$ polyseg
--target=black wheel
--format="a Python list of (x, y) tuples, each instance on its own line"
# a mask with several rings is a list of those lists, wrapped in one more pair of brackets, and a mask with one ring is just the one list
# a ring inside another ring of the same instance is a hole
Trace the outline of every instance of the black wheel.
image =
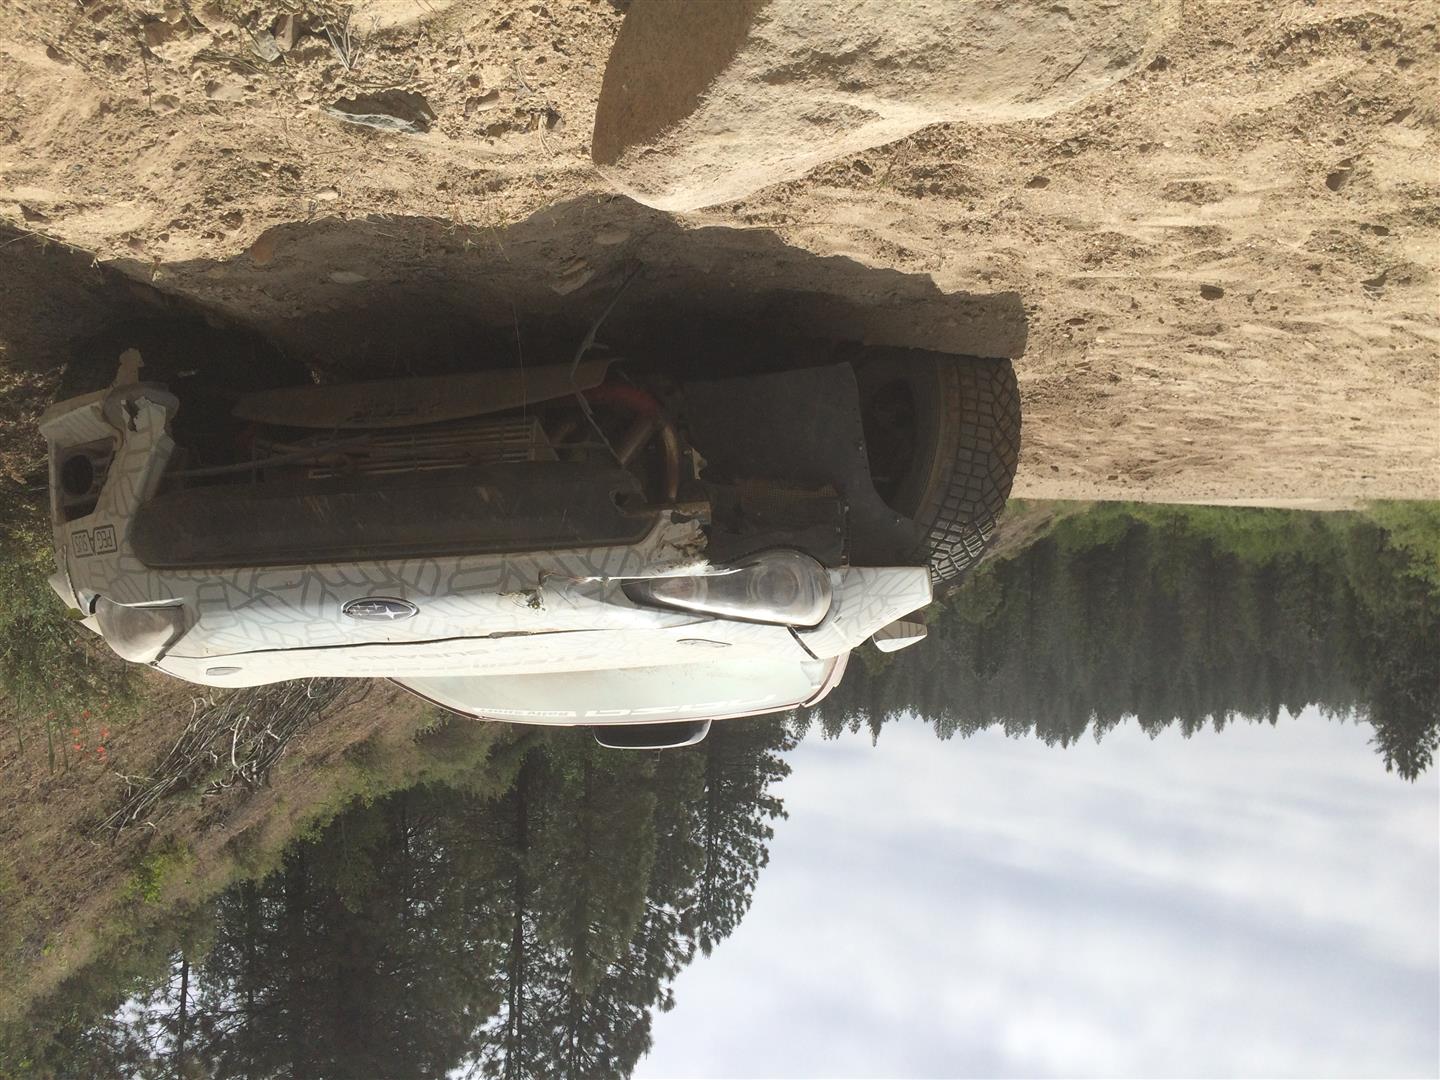
[(956, 357), (916, 350), (871, 348), (854, 361), (860, 392), (868, 459), (877, 491), (893, 509), (918, 521), (926, 530), (925, 546), (914, 557), (928, 561), (935, 582), (954, 578), (972, 568), (987, 548), (1012, 487), (1019, 454), (1021, 421), (1018, 388), (1010, 360)]
[(181, 401), (172, 430), (177, 442), (205, 463), (223, 461), (231, 452), (237, 424), (229, 415), (234, 402), (242, 393), (302, 384), (310, 379), (306, 367), (287, 358), (272, 342), (243, 327), (217, 327), (198, 317), (183, 316), (129, 321), (113, 324), (96, 335), (76, 343), (59, 385), (60, 400), (107, 387), (116, 378), (119, 354), (133, 347), (143, 357), (140, 380), (162, 384)]

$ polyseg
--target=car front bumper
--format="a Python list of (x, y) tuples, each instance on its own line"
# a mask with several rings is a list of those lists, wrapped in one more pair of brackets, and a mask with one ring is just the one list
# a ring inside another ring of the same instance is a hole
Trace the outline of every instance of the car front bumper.
[[(841, 655), (887, 623), (930, 601), (929, 573), (922, 567), (832, 569), (835, 601), (822, 624), (802, 630), (640, 606), (624, 595), (622, 580), (706, 571), (706, 536), (695, 517), (662, 508), (640, 538), (631, 542), (541, 550), (217, 567), (157, 567), (144, 560), (135, 545), (138, 512), (156, 493), (175, 448), (167, 427), (178, 405), (171, 395), (150, 385), (134, 383), (63, 402), (47, 411), (40, 424), (50, 450), (57, 593), (87, 616), (101, 596), (120, 605), (180, 606), (186, 625), (153, 666), (194, 683), (237, 687), (314, 676), (396, 677), (464, 672), (511, 673), (688, 663), (707, 648), (821, 659)], [(80, 499), (64, 488), (61, 473), (78, 448), (110, 446), (93, 495)], [(344, 614), (348, 604), (375, 597), (403, 601), (412, 616), (387, 622), (357, 620)]]

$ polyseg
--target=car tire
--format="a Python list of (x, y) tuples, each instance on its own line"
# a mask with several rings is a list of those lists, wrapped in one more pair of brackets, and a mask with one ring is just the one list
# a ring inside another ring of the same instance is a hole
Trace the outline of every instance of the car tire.
[(917, 521), (925, 529), (925, 542), (914, 558), (928, 562), (935, 583), (956, 578), (975, 566), (991, 542), (999, 516), (1010, 494), (1019, 457), (1021, 420), (1018, 386), (1010, 360), (957, 357), (917, 350), (868, 348), (853, 362), (859, 387), (868, 459), (877, 490), (892, 509)]

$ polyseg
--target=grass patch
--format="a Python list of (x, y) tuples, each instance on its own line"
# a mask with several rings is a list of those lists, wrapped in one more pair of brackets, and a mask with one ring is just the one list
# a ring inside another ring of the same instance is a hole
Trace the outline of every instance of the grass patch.
[(171, 837), (157, 848), (144, 854), (138, 861), (121, 893), (121, 899), (128, 902), (159, 903), (170, 885), (187, 872), (193, 863), (193, 857), (189, 849), (181, 845), (177, 839)]
[(1387, 531), (1389, 544), (1411, 556), (1408, 573), (1423, 580), (1440, 591), (1440, 502), (1402, 501), (1387, 501), (1370, 504), (1364, 514)]
[(53, 544), (43, 504), (12, 489), (0, 490), (0, 515), (8, 525), (0, 535), (0, 669), (0, 717), (11, 726), (23, 752), (28, 737), (43, 736), (51, 770), (69, 766), (73, 744), (87, 745), (98, 723), (119, 720), (131, 715), (138, 705), (135, 674), (127, 664), (110, 654), (101, 641), (78, 623), (78, 614), (67, 610), (47, 583), (55, 568)]

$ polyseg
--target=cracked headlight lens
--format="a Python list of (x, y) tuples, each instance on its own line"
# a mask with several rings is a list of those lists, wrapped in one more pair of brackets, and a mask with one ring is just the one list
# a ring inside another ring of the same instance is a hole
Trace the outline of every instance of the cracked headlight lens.
[(762, 553), (733, 566), (707, 574), (634, 580), (624, 586), (626, 594), (636, 603), (706, 613), (742, 620), (796, 626), (813, 626), (822, 621), (830, 609), (832, 594), (829, 576), (822, 564), (798, 551), (783, 549)]
[(122, 658), (136, 663), (147, 663), (159, 658), (165, 650), (185, 629), (184, 609), (180, 606), (129, 607), (100, 598), (96, 603), (95, 614), (102, 636), (113, 651)]

